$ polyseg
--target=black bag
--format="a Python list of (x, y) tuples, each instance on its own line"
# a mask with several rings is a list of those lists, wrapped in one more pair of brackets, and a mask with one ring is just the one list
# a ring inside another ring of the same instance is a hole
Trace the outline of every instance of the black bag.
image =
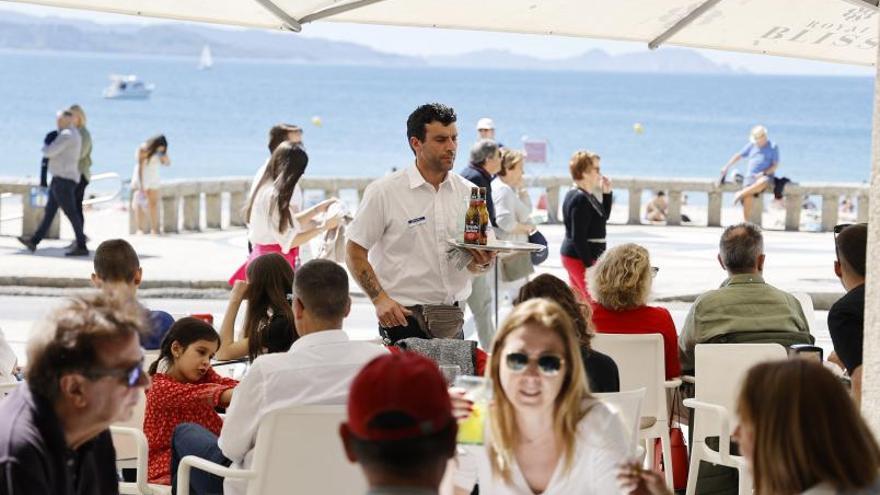
[(545, 261), (549, 257), (548, 243), (546, 239), (540, 231), (536, 230), (528, 236), (528, 242), (530, 243), (543, 245), (544, 249), (530, 253), (532, 264), (535, 266), (539, 265)]

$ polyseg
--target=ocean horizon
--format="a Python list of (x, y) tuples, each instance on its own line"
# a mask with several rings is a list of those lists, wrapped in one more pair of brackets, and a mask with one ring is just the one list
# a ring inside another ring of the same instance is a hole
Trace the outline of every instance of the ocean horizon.
[[(154, 57), (133, 55), (0, 51), (0, 114), (0, 152), (3, 176), (38, 176), (43, 136), (54, 127), (54, 112), (75, 102), (85, 108), (94, 144), (93, 173), (116, 172), (124, 179), (131, 177), (136, 147), (152, 134), (166, 134), (173, 166), (162, 170), (162, 178), (192, 178), (251, 174), (267, 159), (267, 130), (277, 121), (302, 125), (309, 158), (308, 176), (379, 176), (413, 162), (405, 137), (406, 116), (421, 103), (438, 101), (454, 107), (458, 115), (459, 145), (456, 170), (466, 166), (469, 147), (476, 141), (475, 123), (479, 117), (490, 116), (496, 123), (498, 140), (506, 146), (520, 149), (524, 138), (548, 141), (548, 164), (529, 164), (526, 172), (532, 175), (566, 175), (569, 155), (577, 149), (590, 149), (602, 156), (603, 173), (614, 176), (717, 178), (720, 167), (746, 144), (749, 128), (759, 123), (768, 127), (771, 139), (779, 146), (781, 159), (778, 174), (800, 182), (864, 182), (869, 179), (873, 77), (648, 74), (413, 67), (415, 68), (313, 65), (265, 60), (216, 59), (213, 70), (197, 71), (198, 57)], [(101, 94), (110, 74), (134, 74), (157, 87), (150, 99), (141, 101), (105, 100)], [(637, 122), (644, 132), (634, 132)]]

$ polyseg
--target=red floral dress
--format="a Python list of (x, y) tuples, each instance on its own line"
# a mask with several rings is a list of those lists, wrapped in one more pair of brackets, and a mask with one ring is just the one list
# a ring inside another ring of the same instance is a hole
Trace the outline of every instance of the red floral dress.
[(218, 406), (222, 393), (238, 384), (237, 380), (220, 376), (212, 368), (196, 383), (182, 383), (163, 373), (158, 373), (153, 376), (153, 382), (146, 395), (146, 408), (143, 428), (149, 447), (148, 477), (149, 483), (171, 485), (170, 465), (171, 461), (171, 439), (175, 427), (180, 424), (189, 422), (199, 424), (219, 436), (222, 426), (222, 420), (214, 408)]

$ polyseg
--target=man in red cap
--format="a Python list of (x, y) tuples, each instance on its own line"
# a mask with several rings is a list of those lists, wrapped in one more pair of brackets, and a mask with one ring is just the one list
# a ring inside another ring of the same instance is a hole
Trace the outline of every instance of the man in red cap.
[(349, 461), (360, 463), (370, 486), (369, 495), (436, 495), (449, 459), (455, 455), (457, 427), (453, 414), (446, 383), (434, 362), (416, 353), (405, 352), (375, 358), (360, 371), (351, 386), (348, 404), (348, 422), (340, 425), (340, 433)]

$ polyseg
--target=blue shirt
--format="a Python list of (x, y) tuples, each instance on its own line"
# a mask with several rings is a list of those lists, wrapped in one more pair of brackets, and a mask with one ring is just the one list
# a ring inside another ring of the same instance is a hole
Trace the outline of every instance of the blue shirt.
[(777, 145), (768, 140), (764, 147), (759, 147), (753, 143), (746, 145), (740, 153), (740, 157), (746, 159), (748, 164), (748, 175), (753, 176), (763, 172), (779, 161), (779, 153)]

